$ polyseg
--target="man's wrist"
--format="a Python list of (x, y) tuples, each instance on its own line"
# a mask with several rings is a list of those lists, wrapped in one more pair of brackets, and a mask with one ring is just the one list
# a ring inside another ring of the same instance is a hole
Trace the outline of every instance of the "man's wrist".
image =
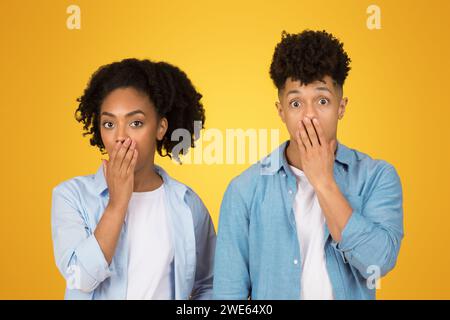
[(323, 181), (319, 183), (314, 186), (315, 192), (318, 194), (324, 195), (338, 191), (339, 191), (339, 188), (334, 178), (335, 177), (328, 179)]

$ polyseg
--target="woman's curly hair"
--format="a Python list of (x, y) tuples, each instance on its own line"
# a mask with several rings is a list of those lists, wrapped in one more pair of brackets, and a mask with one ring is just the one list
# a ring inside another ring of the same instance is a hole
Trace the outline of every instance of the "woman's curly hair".
[(297, 80), (306, 85), (315, 81), (321, 80), (328, 75), (342, 87), (350, 69), (349, 65), (351, 60), (343, 48), (343, 44), (331, 34), (324, 31), (316, 31), (306, 30), (298, 34), (290, 34), (285, 31), (282, 32), (282, 40), (276, 46), (272, 61), (270, 68), (270, 75), (275, 85), (279, 89), (284, 88), (285, 82), (289, 77), (293, 80)]
[[(177, 67), (165, 62), (154, 62), (149, 60), (125, 59), (101, 67), (93, 74), (82, 96), (76, 100), (79, 104), (75, 114), (76, 120), (83, 124), (84, 136), (91, 135), (90, 142), (92, 146), (96, 146), (105, 154), (105, 147), (101, 138), (99, 121), (101, 104), (109, 93), (116, 89), (130, 87), (147, 95), (153, 103), (160, 118), (166, 117), (168, 124), (168, 128), (162, 140), (157, 142), (157, 152), (162, 156), (172, 157), (172, 149), (179, 142), (170, 140), (173, 131), (180, 128), (187, 129), (191, 135), (191, 147), (194, 147), (194, 121), (201, 121), (203, 127), (205, 120), (205, 112), (201, 101), (202, 95), (195, 88), (185, 73)], [(174, 155), (177, 160), (179, 155)]]

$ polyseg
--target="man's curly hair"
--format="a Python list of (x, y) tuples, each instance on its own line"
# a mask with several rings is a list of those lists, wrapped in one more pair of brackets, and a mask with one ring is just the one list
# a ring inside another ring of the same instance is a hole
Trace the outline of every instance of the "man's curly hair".
[(270, 75), (275, 85), (279, 90), (284, 88), (286, 80), (290, 78), (295, 81), (299, 81), (303, 84), (307, 85), (317, 80), (321, 80), (327, 75), (331, 77), (338, 85), (342, 87), (350, 69), (349, 65), (351, 60), (343, 48), (343, 44), (331, 34), (324, 31), (316, 31), (306, 30), (298, 34), (290, 34), (285, 31), (282, 32), (282, 38), (281, 43), (277, 43), (270, 68)]
[[(162, 156), (172, 157), (172, 149), (179, 142), (171, 140), (172, 132), (179, 128), (187, 129), (191, 135), (191, 147), (194, 147), (194, 121), (201, 121), (203, 127), (205, 120), (205, 112), (201, 101), (202, 95), (195, 88), (185, 73), (177, 67), (165, 62), (154, 62), (149, 60), (125, 59), (101, 67), (93, 74), (82, 96), (76, 100), (79, 104), (75, 114), (76, 120), (83, 124), (84, 136), (91, 135), (90, 144), (99, 148), (101, 152), (105, 154), (105, 147), (102, 141), (100, 131), (100, 112), (101, 104), (109, 93), (116, 89), (130, 87), (142, 93), (146, 94), (155, 107), (159, 118), (167, 117), (168, 129), (162, 140), (157, 142), (157, 152)], [(177, 160), (178, 155), (174, 155)]]

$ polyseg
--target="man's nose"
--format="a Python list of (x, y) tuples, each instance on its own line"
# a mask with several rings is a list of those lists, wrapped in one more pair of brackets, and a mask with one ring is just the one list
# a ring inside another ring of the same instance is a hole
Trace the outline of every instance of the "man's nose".
[(303, 117), (307, 117), (311, 119), (318, 117), (315, 109), (311, 104), (307, 104), (304, 110), (304, 112)]

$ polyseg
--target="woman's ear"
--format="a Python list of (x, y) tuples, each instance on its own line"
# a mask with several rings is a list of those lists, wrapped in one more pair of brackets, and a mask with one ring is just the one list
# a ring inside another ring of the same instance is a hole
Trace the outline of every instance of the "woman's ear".
[(164, 117), (159, 120), (159, 124), (158, 125), (156, 137), (158, 141), (161, 141), (163, 138), (168, 128), (168, 123), (167, 118)]
[(283, 123), (285, 123), (285, 116), (284, 111), (280, 102), (278, 101), (276, 102), (275, 103), (275, 104), (278, 114), (280, 117)]
[(341, 99), (340, 104), (338, 110), (338, 117), (340, 121), (343, 117), (345, 113), (347, 102), (348, 104), (348, 98), (346, 97)]

